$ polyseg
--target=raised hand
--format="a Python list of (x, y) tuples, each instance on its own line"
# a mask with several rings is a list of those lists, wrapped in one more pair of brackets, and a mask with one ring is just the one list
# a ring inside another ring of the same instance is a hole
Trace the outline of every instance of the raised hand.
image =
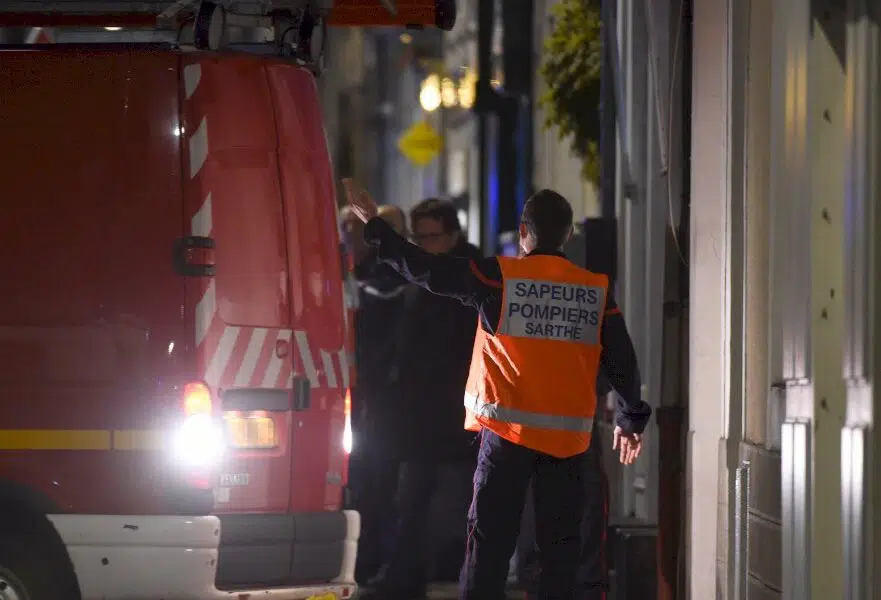
[(353, 211), (356, 216), (365, 223), (374, 217), (378, 215), (378, 208), (377, 204), (369, 193), (362, 188), (359, 188), (351, 178), (345, 178), (341, 180), (345, 190), (347, 200)]

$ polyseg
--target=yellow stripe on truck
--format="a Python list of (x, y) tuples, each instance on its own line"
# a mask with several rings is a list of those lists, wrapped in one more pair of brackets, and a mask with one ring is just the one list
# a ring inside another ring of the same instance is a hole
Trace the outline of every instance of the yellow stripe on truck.
[(114, 430), (112, 434), (113, 450), (160, 450), (166, 446), (166, 438), (165, 433), (159, 430)]
[(108, 451), (112, 450), (123, 451), (160, 450), (164, 445), (163, 431), (155, 430), (73, 430), (51, 429), (0, 429), (0, 450), (65, 451)]

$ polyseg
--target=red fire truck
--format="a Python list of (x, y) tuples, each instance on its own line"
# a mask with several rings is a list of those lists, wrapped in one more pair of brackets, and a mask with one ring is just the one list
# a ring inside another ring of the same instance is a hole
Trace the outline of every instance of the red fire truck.
[[(354, 593), (353, 570), (359, 527), (358, 514), (340, 509), (345, 470), (346, 396), (350, 383), (349, 344), (333, 179), (313, 75), (320, 50), (311, 34), (327, 20), (339, 24), (443, 24), (444, 3), (412, 1), (381, 20), (386, 3), (349, 0), (331, 9), (284, 0), (260, 13), (234, 14), (235, 3), (132, 2), (137, 12), (101, 12), (101, 2), (55, 2), (61, 8), (34, 13), (12, 0), (0, 6), (0, 27), (158, 27), (175, 31), (192, 26), (193, 44), (19, 45), (0, 49), (0, 136), (5, 150), (0, 166), (0, 278), (0, 597), (36, 600), (268, 598), (279, 600), (348, 598)], [(298, 35), (277, 37), (271, 57), (222, 50), (222, 37), (231, 22), (269, 23), (276, 32), (294, 27)]]

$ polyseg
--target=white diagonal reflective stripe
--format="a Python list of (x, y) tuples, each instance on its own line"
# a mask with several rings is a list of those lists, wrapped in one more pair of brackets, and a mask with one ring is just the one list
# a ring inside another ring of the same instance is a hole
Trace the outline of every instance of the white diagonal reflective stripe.
[[(277, 356), (274, 348), (263, 381), (260, 387), (265, 388), (276, 388), (278, 379), (285, 361), (290, 359), (286, 358), (282, 359)], [(284, 330), (280, 330), (277, 337), (277, 341), (288, 341), (291, 339), (292, 331), (288, 329)]]
[(210, 327), (216, 311), (216, 290), (215, 281), (212, 279), (202, 297), (197, 304), (195, 315), (195, 338), (196, 346), (199, 346), (204, 340)]
[(348, 360), (348, 351), (344, 348), (337, 352), (341, 370), (342, 387), (347, 388), (350, 386), (349, 373), (350, 368)]
[(31, 44), (37, 44), (41, 36), (48, 37), (40, 26), (36, 28), (32, 28), (28, 34), (25, 43), (30, 45)]
[(201, 79), (201, 66), (198, 62), (185, 66), (183, 70), (185, 94), (185, 99), (189, 99), (194, 93)]
[(476, 396), (469, 394), (465, 394), (464, 401), (464, 406), (475, 414), (498, 421), (538, 428), (574, 432), (588, 433), (592, 431), (593, 425), (593, 418), (553, 415), (521, 410), (503, 406), (496, 403), (483, 402)]
[(213, 226), (212, 201), (211, 193), (209, 192), (204, 201), (201, 207), (193, 217), (191, 221), (191, 233), (195, 236), (209, 237)]
[(338, 385), (335, 369), (333, 362), (332, 355), (324, 350), (320, 350), (320, 354), (322, 362), (329, 388), (336, 388)]
[(319, 387), (318, 375), (311, 351), (309, 347), (307, 333), (302, 330), (295, 330), (294, 336), (301, 359), (304, 367), (305, 373), (312, 387)]
[(203, 117), (197, 129), (191, 136), (189, 142), (189, 155), (190, 177), (191, 179), (195, 177), (204, 164), (207, 157), (208, 149), (207, 117)]
[(240, 332), (240, 328), (236, 327), (226, 327), (221, 336), (217, 347), (206, 370), (205, 379), (208, 384), (214, 386), (219, 386), (226, 367)]
[(262, 328), (256, 328), (252, 331), (250, 340), (235, 380), (234, 385), (241, 387), (248, 386), (254, 373), (257, 362), (262, 352), (265, 340), (268, 333), (268, 329)]

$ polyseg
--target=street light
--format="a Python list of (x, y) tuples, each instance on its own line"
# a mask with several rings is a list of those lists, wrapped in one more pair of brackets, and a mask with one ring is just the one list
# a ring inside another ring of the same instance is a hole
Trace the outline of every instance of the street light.
[(476, 73), (471, 69), (467, 69), (461, 79), (460, 79), (457, 92), (458, 94), (459, 105), (466, 110), (472, 108), (475, 98), (475, 89), (477, 78)]
[(441, 84), (441, 97), (444, 108), (453, 108), (459, 103), (457, 87), (454, 81), (449, 77), (443, 77)]
[(423, 109), (428, 112), (432, 112), (438, 109), (442, 102), (440, 77), (435, 74), (430, 75), (422, 82), (419, 97), (420, 104)]
[(422, 81), (420, 90), (419, 99), (422, 108), (427, 112), (433, 112), (439, 108), (450, 109), (458, 107), (467, 110), (474, 106), (477, 75), (472, 69), (463, 68), (460, 77), (456, 78), (450, 75), (435, 73), (429, 75)]

